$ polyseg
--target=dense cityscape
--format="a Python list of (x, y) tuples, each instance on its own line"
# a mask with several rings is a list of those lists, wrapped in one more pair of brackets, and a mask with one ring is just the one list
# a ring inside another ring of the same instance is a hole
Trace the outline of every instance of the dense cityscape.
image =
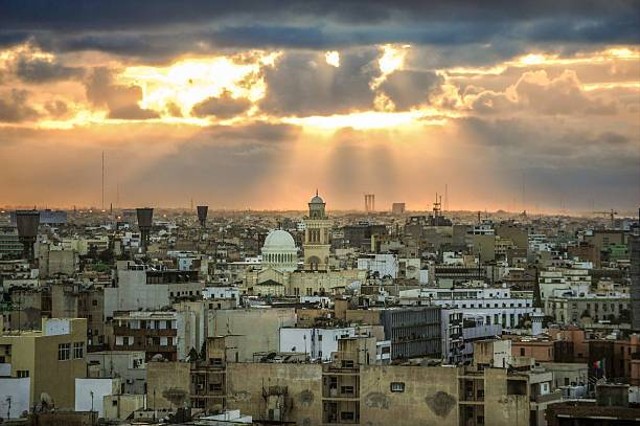
[(309, 199), (307, 212), (219, 212), (202, 205), (189, 210), (143, 208), (114, 210), (20, 210), (3, 212), (0, 237), (2, 304), (0, 410), (11, 424), (36, 418), (36, 424), (362, 424), (561, 425), (568, 419), (589, 425), (606, 415), (614, 425), (635, 422), (640, 401), (640, 314), (640, 229), (637, 217), (619, 217), (614, 213), (584, 217), (444, 211), (438, 195), (431, 212), (408, 212), (400, 201), (384, 212), (375, 211), (375, 194), (364, 196), (364, 211), (333, 214), (319, 192)]
[(640, 426), (640, 0), (134, 0), (0, 0), (0, 426), (228, 426), (232, 425), (365, 426)]

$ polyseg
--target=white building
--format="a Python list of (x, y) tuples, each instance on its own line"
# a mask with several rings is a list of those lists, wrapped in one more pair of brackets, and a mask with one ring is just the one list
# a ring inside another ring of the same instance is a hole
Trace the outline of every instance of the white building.
[(104, 418), (105, 414), (103, 399), (106, 396), (120, 394), (120, 378), (77, 378), (75, 381), (75, 411), (96, 411), (98, 414), (98, 418)]
[(134, 311), (139, 309), (158, 310), (171, 305), (174, 299), (184, 297), (200, 297), (204, 285), (197, 281), (198, 273), (191, 271), (163, 271), (153, 270), (143, 265), (135, 265), (125, 261), (124, 264), (118, 265), (117, 274), (117, 287), (108, 287), (104, 289), (105, 317), (112, 317), (114, 311)]
[(207, 287), (202, 290), (202, 295), (205, 300), (214, 299), (233, 299), (236, 301), (236, 305), (240, 305), (240, 292), (237, 287), (223, 286), (218, 287)]
[[(0, 371), (0, 416), (4, 418), (8, 415), (8, 419), (15, 419), (20, 417), (24, 411), (30, 412), (30, 408), (29, 404), (30, 400), (31, 380), (29, 377), (24, 378), (4, 377), (11, 374), (11, 364), (2, 364), (2, 366), (7, 366), (10, 371)], [(9, 410), (9, 402), (11, 405)]]
[(320, 359), (323, 361), (327, 361), (331, 360), (332, 353), (337, 352), (338, 348), (338, 340), (341, 338), (353, 337), (357, 334), (355, 327), (348, 327), (344, 328), (280, 328), (280, 352), (287, 352), (307, 354), (312, 359)]
[(369, 271), (371, 273), (378, 273), (381, 278), (387, 276), (396, 279), (398, 276), (399, 263), (396, 254), (371, 254), (357, 259), (357, 269)]
[(515, 328), (523, 318), (533, 313), (533, 291), (513, 291), (507, 288), (466, 288), (454, 289), (422, 288), (420, 289), (405, 290), (399, 292), (399, 301), (401, 305), (433, 305), (445, 308), (462, 310), (465, 314), (484, 317), (484, 324), (488, 325), (499, 324), (504, 328)]

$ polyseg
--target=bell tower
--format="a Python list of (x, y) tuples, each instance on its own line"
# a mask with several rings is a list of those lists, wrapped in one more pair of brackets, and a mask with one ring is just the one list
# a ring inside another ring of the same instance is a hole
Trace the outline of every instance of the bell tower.
[(309, 215), (304, 220), (306, 227), (303, 247), (304, 253), (304, 269), (313, 271), (317, 270), (324, 271), (328, 270), (328, 266), (330, 251), (330, 239), (329, 235), (332, 225), (331, 220), (327, 218), (325, 211), (326, 204), (316, 190), (316, 194), (308, 204), (309, 208)]

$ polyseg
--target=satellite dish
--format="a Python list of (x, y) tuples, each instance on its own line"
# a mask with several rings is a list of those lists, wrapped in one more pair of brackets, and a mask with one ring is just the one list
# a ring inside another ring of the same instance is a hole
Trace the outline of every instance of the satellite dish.
[(47, 405), (53, 405), (53, 399), (48, 393), (44, 392), (40, 394), (40, 400), (41, 402), (46, 404)]

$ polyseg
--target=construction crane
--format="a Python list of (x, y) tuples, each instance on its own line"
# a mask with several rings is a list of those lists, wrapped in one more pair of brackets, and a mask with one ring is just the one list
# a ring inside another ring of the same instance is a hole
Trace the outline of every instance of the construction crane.
[(613, 209), (612, 209), (609, 211), (596, 211), (592, 212), (593, 214), (600, 215), (604, 215), (609, 216), (611, 223), (611, 229), (615, 229), (615, 215), (619, 214)]

